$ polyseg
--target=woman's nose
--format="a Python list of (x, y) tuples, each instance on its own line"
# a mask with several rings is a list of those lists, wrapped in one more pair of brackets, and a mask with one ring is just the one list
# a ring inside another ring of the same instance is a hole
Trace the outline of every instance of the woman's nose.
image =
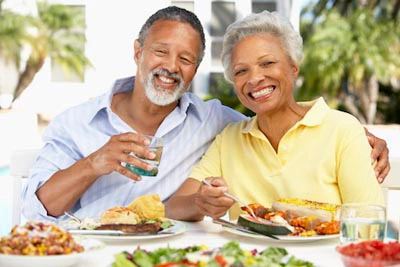
[(249, 78), (248, 83), (249, 85), (254, 86), (258, 85), (260, 82), (264, 80), (264, 75), (262, 75), (262, 73), (256, 71), (252, 71)]

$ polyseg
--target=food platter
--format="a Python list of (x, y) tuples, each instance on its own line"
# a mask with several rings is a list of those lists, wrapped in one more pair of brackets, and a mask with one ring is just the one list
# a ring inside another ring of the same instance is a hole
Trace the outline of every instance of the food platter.
[(100, 241), (88, 238), (78, 238), (77, 241), (80, 244), (85, 247), (85, 251), (80, 253), (74, 253), (66, 255), (39, 256), (16, 255), (0, 254), (0, 266), (17, 267), (65, 267), (74, 265), (78, 263), (82, 257), (84, 257), (89, 253), (93, 253), (98, 250), (104, 247), (104, 244)]
[(255, 234), (249, 233), (234, 229), (230, 227), (224, 226), (222, 226), (225, 231), (240, 236), (266, 240), (273, 242), (288, 242), (292, 243), (299, 242), (297, 243), (307, 242), (311, 242), (315, 241), (333, 239), (337, 239), (339, 236), (339, 234), (326, 235), (306, 236), (308, 237), (298, 236), (282, 235), (278, 235), (276, 236), (280, 239), (277, 240), (261, 234)]
[(183, 222), (172, 220), (173, 226), (159, 232), (155, 233), (137, 233), (139, 234), (131, 233), (125, 233), (121, 231), (113, 230), (76, 230), (72, 229), (68, 231), (75, 236), (82, 236), (82, 235), (95, 238), (99, 240), (106, 241), (114, 241), (133, 240), (156, 239), (161, 238), (165, 238), (181, 234), (186, 231), (186, 226)]

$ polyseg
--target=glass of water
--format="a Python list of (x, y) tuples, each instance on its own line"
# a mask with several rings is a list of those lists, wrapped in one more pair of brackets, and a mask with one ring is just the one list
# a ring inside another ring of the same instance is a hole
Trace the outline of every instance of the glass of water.
[(355, 203), (349, 203), (341, 205), (340, 222), (340, 240), (342, 244), (344, 244), (369, 240), (379, 240), (383, 241), (385, 236), (386, 222), (386, 211), (384, 206), (371, 204)]
[(147, 147), (148, 150), (152, 151), (156, 155), (154, 159), (149, 160), (138, 156), (134, 154), (131, 154), (134, 156), (139, 158), (148, 164), (150, 164), (153, 168), (153, 169), (149, 171), (141, 169), (130, 164), (126, 163), (125, 167), (127, 168), (134, 173), (139, 175), (142, 176), (157, 176), (158, 172), (158, 166), (159, 166), (162, 153), (163, 149), (163, 139), (160, 137), (151, 136), (147, 135), (143, 135), (148, 139), (149, 139), (150, 143)]

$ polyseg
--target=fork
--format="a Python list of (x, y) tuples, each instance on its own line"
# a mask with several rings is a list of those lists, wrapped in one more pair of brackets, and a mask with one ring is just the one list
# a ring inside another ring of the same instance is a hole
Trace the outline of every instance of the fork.
[[(254, 219), (258, 221), (258, 217), (255, 214), (252, 208), (249, 207), (247, 203), (240, 199), (226, 192), (224, 192), (224, 195), (229, 198), (237, 202), (243, 206), (245, 206), (250, 213), (250, 214)], [(208, 186), (214, 187), (213, 186), (210, 182), (205, 179), (203, 179), (202, 182), (204, 184)]]
[(73, 214), (67, 211), (65, 211), (64, 214), (65, 215), (72, 219), (73, 220), (79, 223), (82, 223), (82, 220), (77, 217)]

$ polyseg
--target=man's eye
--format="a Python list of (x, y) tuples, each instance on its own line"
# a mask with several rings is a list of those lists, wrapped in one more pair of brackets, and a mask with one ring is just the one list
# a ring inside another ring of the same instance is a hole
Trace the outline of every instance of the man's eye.
[(167, 51), (165, 50), (155, 50), (155, 53), (159, 55), (163, 55), (167, 54)]
[(192, 64), (193, 64), (193, 61), (191, 59), (183, 57), (181, 57), (181, 59), (184, 64), (189, 64), (187, 65)]

